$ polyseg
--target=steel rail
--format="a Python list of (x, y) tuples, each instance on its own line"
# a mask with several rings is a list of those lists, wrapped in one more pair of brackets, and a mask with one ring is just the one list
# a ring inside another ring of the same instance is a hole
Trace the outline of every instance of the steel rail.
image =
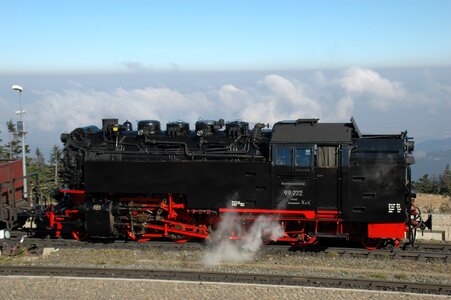
[[(293, 247), (287, 244), (272, 244), (266, 245), (260, 250), (267, 254), (284, 255), (288, 252), (305, 255), (325, 255), (358, 257), (388, 259), (434, 260), (439, 260), (447, 263), (451, 262), (451, 243), (442, 244), (432, 243), (419, 243), (414, 246), (410, 246), (401, 245), (401, 248), (370, 250), (359, 248), (352, 248), (347, 245), (340, 247), (335, 246), (335, 243), (331, 243), (332, 246), (322, 243), (321, 245), (315, 245), (302, 248)], [(102, 239), (83, 241), (78, 241), (70, 239), (59, 239), (35, 238), (25, 237), (22, 245), (12, 240), (0, 244), (0, 249), (3, 250), (3, 255), (14, 255), (14, 250), (22, 250), (26, 249), (30, 254), (40, 254), (45, 247), (64, 248), (115, 249), (138, 249), (201, 250), (209, 246), (200, 240), (181, 244), (174, 243), (170, 241), (159, 240), (155, 240), (145, 243), (138, 243), (134, 241), (111, 239)], [(20, 235), (16, 235), (15, 241), (19, 241)]]
[(451, 295), (451, 285), (444, 285), (425, 283), (375, 280), (303, 276), (285, 275), (251, 274), (252, 273), (243, 274), (216, 272), (180, 271), (143, 269), (95, 268), (67, 267), (43, 266), (0, 266), (0, 275), (5, 276), (40, 276), (107, 278), (149, 279), (158, 280), (178, 280), (198, 282), (244, 283), (278, 285), (301, 286), (329, 287), (355, 289), (381, 290), (386, 291), (407, 292), (446, 295)]
[[(134, 247), (135, 244), (137, 248), (144, 247), (150, 247), (164, 245), (174, 245), (175, 247), (189, 245), (199, 245), (196, 247), (200, 247), (204, 244), (202, 240), (197, 241), (195, 240), (185, 244), (180, 244), (174, 243), (169, 240), (156, 239), (146, 243), (138, 243), (132, 240), (100, 238), (83, 241), (78, 241), (73, 239), (49, 238), (29, 237), (19, 232), (12, 232), (12, 236), (18, 239), (23, 235), (25, 243), (48, 243), (50, 247), (51, 244), (58, 245), (73, 245), (74, 247), (92, 245), (111, 245), (120, 247), (122, 244), (125, 247)], [(442, 244), (434, 243), (417, 243), (413, 246), (402, 243), (399, 248), (394, 248), (390, 250), (384, 249), (375, 250), (378, 251), (380, 250), (387, 251), (425, 251), (451, 253), (451, 243), (447, 242)], [(313, 249), (359, 249), (362, 251), (366, 251), (373, 252), (374, 250), (368, 250), (361, 248), (343, 247), (331, 246), (337, 243), (330, 242), (326, 244), (321, 241), (321, 246), (310, 246), (306, 249), (310, 250)], [(293, 248), (293, 246), (286, 244), (267, 244), (265, 248), (284, 248), (286, 249)]]
[[(304, 248), (298, 248), (284, 244), (272, 244), (263, 246), (261, 251), (268, 254), (283, 255), (288, 252), (309, 255), (334, 255), (343, 256), (388, 259), (434, 260), (439, 260), (447, 263), (451, 262), (451, 244), (419, 244), (414, 247), (410, 247), (403, 249), (402, 247), (389, 250), (380, 249), (376, 250), (370, 250), (359, 248), (340, 247), (318, 246), (311, 246)], [(179, 244), (168, 241), (153, 241), (145, 243), (138, 243), (133, 241), (119, 240), (102, 240), (80, 241), (65, 239), (49, 239), (25, 238), (22, 247), (27, 249), (32, 253), (39, 253), (44, 247), (75, 248), (102, 249), (161, 249), (176, 250), (180, 249), (187, 250), (201, 250), (209, 246), (204, 243), (200, 242), (191, 242), (183, 244)]]
[(424, 260), (440, 260), (444, 262), (451, 262), (451, 252), (443, 253), (445, 252), (429, 251), (424, 251), (415, 249), (411, 250), (394, 249), (390, 250), (379, 249), (377, 250), (371, 250), (351, 248), (341, 248), (329, 247), (326, 249), (324, 249), (324, 253), (329, 254), (337, 254), (344, 257), (349, 256), (355, 257), (376, 258), (382, 258), (401, 259)]

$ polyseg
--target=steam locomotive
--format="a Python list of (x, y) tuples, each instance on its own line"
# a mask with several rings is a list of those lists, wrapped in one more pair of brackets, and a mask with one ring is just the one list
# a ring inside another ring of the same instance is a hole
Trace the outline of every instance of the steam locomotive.
[[(399, 240), (409, 236), (421, 222), (412, 201), (416, 194), (412, 191), (410, 165), (414, 164), (414, 143), (407, 133), (367, 135), (360, 132), (352, 117), (350, 123), (322, 123), (317, 119), (303, 119), (276, 122), (272, 128), (259, 122), (251, 128), (247, 121), (198, 120), (193, 131), (188, 123), (181, 121), (167, 123), (166, 130), (162, 130), (160, 122), (155, 120), (140, 120), (135, 131), (131, 122), (119, 123), (118, 119), (102, 119), (102, 129), (95, 126), (81, 127), (60, 136), (64, 146), (63, 158), (65, 187), (56, 196), (57, 204), (46, 212), (46, 217), (56, 237), (68, 234), (79, 240), (95, 237), (125, 237), (140, 242), (146, 242), (154, 238), (168, 238), (180, 244), (194, 238), (208, 239), (223, 217), (228, 215), (247, 229), (261, 214), (280, 224), (285, 234), (277, 240), (303, 246), (313, 244), (323, 239), (361, 240), (366, 248), (372, 249), (385, 245), (397, 245)], [(242, 239), (239, 234), (231, 230), (229, 239)]]

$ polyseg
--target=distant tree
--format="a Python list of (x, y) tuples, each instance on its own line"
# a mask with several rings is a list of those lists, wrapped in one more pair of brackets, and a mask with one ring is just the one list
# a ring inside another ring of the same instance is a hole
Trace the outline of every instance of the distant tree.
[[(16, 126), (16, 124), (11, 120), (10, 120), (6, 122), (6, 123), (9, 135), (9, 140), (8, 144), (5, 144), (5, 151), (6, 151), (8, 155), (8, 159), (12, 160), (15, 159), (19, 158), (20, 154), (22, 153), (22, 149), (21, 145), (22, 141), (21, 133), (17, 131)], [(25, 147), (25, 152), (29, 154), (29, 147), (27, 144)]]
[(435, 194), (447, 195), (451, 195), (451, 172), (449, 164), (445, 167), (444, 173), (437, 177), (433, 175), (431, 179), (428, 174), (423, 175), (418, 181), (414, 183), (414, 187), (417, 192)]
[(51, 150), (49, 161), (50, 166), (54, 168), (54, 184), (57, 185), (58, 185), (59, 177), (59, 171), (61, 167), (62, 163), (61, 159), (62, 157), (62, 151), (58, 146), (54, 145)]
[(433, 182), (429, 177), (429, 175), (428, 174), (424, 174), (416, 183), (415, 181), (415, 189), (417, 192), (424, 193), (432, 193), (434, 189)]
[(28, 164), (27, 162), (28, 168), (28, 174), (37, 174), (39, 189), (40, 198), (45, 200), (46, 202), (51, 200), (50, 197), (51, 192), (54, 188), (53, 180), (52, 175), (52, 168), (46, 164), (45, 158), (41, 150), (38, 147), (35, 151), (35, 154), (33, 158), (27, 158)]
[(35, 160), (37, 167), (37, 168), (41, 168), (45, 166), (45, 158), (42, 152), (39, 148), (36, 148), (35, 153)]
[(442, 175), (440, 175), (439, 180), (439, 184), (440, 194), (446, 195), (450, 195), (451, 191), (451, 175), (450, 166), (448, 163)]
[(1, 135), (1, 129), (0, 131), (0, 160), (8, 159), (7, 158), (7, 154), (4, 148), (1, 143), (2, 142)]
[(45, 158), (42, 152), (39, 148), (36, 148), (34, 157), (30, 159), (27, 159), (28, 165), (29, 173), (38, 173), (39, 180), (42, 182), (48, 180), (49, 171), (49, 167), (47, 166), (45, 162)]
[(21, 141), (20, 136), (16, 130), (15, 124), (14, 124), (12, 120), (10, 120), (6, 123), (9, 135), (9, 142), (6, 146), (8, 151), (9, 157), (10, 160), (15, 159), (17, 155), (21, 153), (21, 150), (20, 145)]

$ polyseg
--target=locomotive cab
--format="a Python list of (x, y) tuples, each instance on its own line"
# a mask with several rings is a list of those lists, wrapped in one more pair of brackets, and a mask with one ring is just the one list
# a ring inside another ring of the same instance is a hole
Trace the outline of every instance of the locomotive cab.
[(273, 199), (282, 198), (288, 209), (327, 210), (336, 212), (341, 209), (340, 204), (341, 196), (340, 191), (341, 163), (341, 149), (348, 149), (352, 141), (353, 128), (348, 124), (318, 123), (318, 119), (301, 119), (294, 121), (287, 121), (279, 122), (274, 125), (271, 143), (272, 151), (273, 177)]

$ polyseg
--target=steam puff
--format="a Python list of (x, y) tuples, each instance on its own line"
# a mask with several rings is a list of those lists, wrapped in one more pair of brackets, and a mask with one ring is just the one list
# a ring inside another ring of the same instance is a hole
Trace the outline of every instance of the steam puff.
[[(250, 229), (246, 232), (237, 219), (238, 215), (234, 214), (227, 214), (222, 219), (218, 226), (217, 230), (211, 234), (211, 238), (208, 242), (207, 249), (202, 260), (206, 265), (217, 265), (221, 263), (239, 263), (251, 260), (263, 244), (263, 239), (267, 239), (276, 240), (284, 235), (284, 231), (278, 222), (273, 221), (265, 216), (259, 216), (252, 225)], [(231, 241), (229, 237), (231, 233), (243, 237), (243, 240)]]

